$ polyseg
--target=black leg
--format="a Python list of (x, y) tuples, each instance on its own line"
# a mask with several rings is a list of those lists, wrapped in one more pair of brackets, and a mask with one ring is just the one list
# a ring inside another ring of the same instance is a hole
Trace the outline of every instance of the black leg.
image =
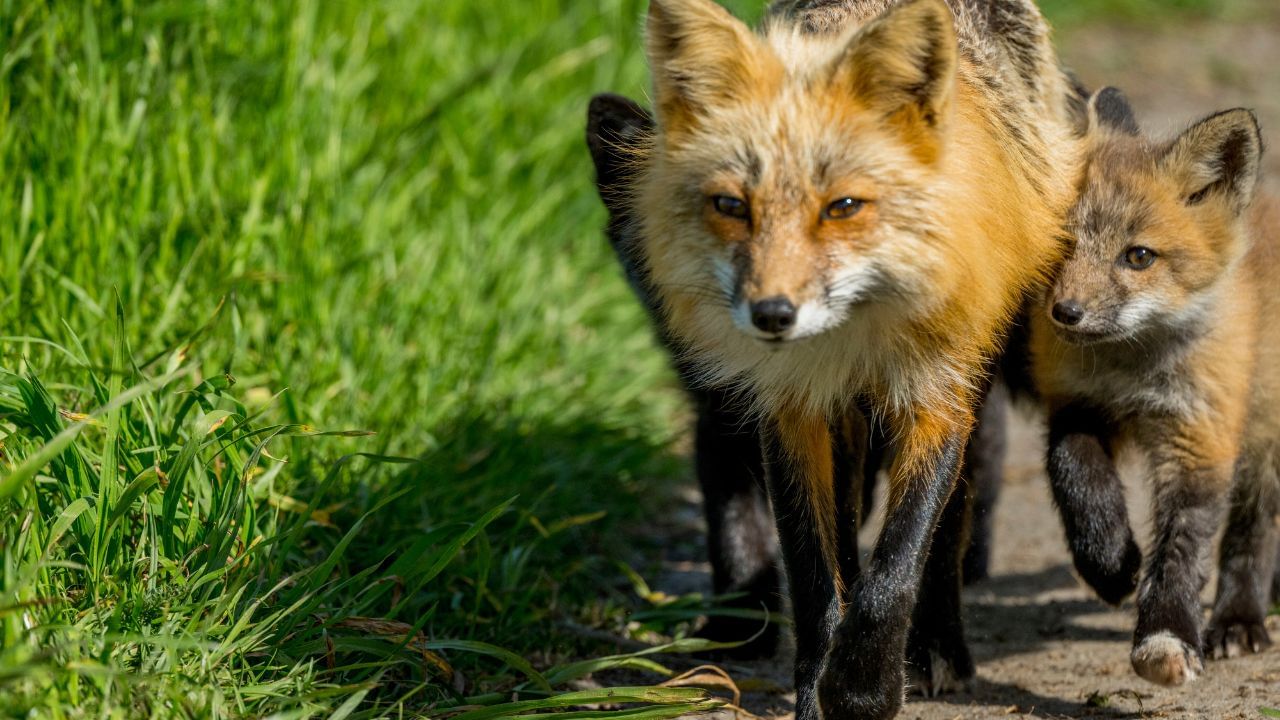
[(1269, 471), (1270, 458), (1254, 458), (1247, 455), (1239, 463), (1231, 494), (1229, 519), (1220, 550), (1220, 568), (1217, 593), (1211, 621), (1205, 635), (1205, 653), (1214, 658), (1223, 658), (1261, 651), (1272, 645), (1264, 623), (1271, 600), (1271, 585), (1275, 578), (1277, 545), (1275, 518), (1280, 509), (1280, 492), (1275, 475)]
[(861, 408), (852, 408), (833, 426), (833, 460), (837, 517), (837, 531), (838, 571), (846, 590), (860, 572), (858, 537), (859, 528), (867, 512), (865, 505), (868, 501), (864, 491), (867, 483), (868, 466), (872, 462), (879, 462), (878, 458), (871, 458), (874, 452), (870, 447), (870, 419)]
[(902, 705), (904, 678), (904, 659), (911, 616), (915, 607), (931, 539), (956, 484), (966, 433), (957, 431), (934, 441), (906, 438), (896, 460), (886, 520), (869, 563), (849, 593), (850, 602), (833, 637), (817, 690), (824, 720), (876, 720), (893, 717)]
[(1274, 564), (1275, 568), (1272, 578), (1271, 585), (1271, 602), (1280, 606), (1280, 547), (1278, 547), (1275, 556), (1276, 560)]
[(880, 473), (892, 456), (890, 433), (883, 421), (875, 421), (873, 413), (864, 408), (864, 414), (867, 418), (868, 436), (867, 452), (862, 468), (861, 507), (859, 515), (861, 523), (867, 523), (874, 508), (874, 495)]
[(1117, 604), (1133, 592), (1136, 586), (1142, 558), (1129, 524), (1123, 489), (1112, 460), (1108, 444), (1108, 424), (1103, 416), (1086, 408), (1069, 406), (1056, 411), (1050, 418), (1047, 468), (1055, 502), (1058, 508), (1077, 570), (1085, 581), (1108, 603)]
[(1231, 473), (1229, 466), (1218, 470), (1225, 478), (1221, 482), (1213, 477), (1215, 470), (1188, 470), (1182, 463), (1164, 462), (1155, 466), (1155, 537), (1138, 596), (1138, 618), (1131, 661), (1136, 672), (1145, 679), (1161, 685), (1176, 686), (1196, 678), (1203, 670), (1202, 613), (1199, 593), (1205, 582), (1204, 560), (1221, 519), (1221, 496)]
[[(723, 392), (697, 392), (696, 465), (704, 500), (704, 509), (708, 530), (708, 551), (713, 574), (713, 590), (718, 595), (742, 593), (741, 597), (731, 601), (730, 607), (780, 612), (780, 577), (777, 567), (777, 549), (773, 519), (768, 502), (758, 426), (732, 397)], [(761, 631), (760, 620), (713, 616), (699, 634), (716, 641), (743, 641)], [(750, 642), (726, 653), (738, 658), (767, 657), (775, 652), (780, 633), (778, 623), (770, 623), (763, 633)]]
[(1007, 416), (1009, 405), (1009, 391), (1003, 383), (996, 382), (991, 385), (984, 403), (979, 409), (977, 423), (966, 447), (964, 473), (969, 481), (969, 491), (973, 498), (972, 524), (969, 543), (963, 559), (963, 581), (966, 585), (989, 578), (994, 514), (1003, 480), (1007, 440)]
[(825, 422), (821, 423), (824, 438), (806, 448), (806, 443), (796, 437), (806, 432), (796, 427), (799, 423), (779, 422), (762, 427), (766, 473), (781, 552), (786, 570), (791, 601), (796, 654), (794, 673), (796, 692), (795, 713), (797, 720), (822, 720), (816, 700), (815, 687), (832, 630), (839, 620), (840, 610), (835, 579), (824, 549), (825, 542), (820, 528), (825, 519), (815, 516), (822, 502), (815, 502), (814, 495), (817, 483), (833, 483), (830, 492), (834, 494), (831, 438)]
[(928, 697), (960, 690), (975, 676), (975, 666), (965, 641), (961, 609), (961, 565), (964, 554), (975, 493), (967, 470), (963, 468), (961, 482), (949, 499), (934, 533), (908, 638), (906, 656), (907, 668), (913, 687)]

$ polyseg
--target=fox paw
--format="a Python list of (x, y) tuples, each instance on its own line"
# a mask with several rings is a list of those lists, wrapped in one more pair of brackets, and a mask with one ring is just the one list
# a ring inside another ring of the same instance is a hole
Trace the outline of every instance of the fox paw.
[(857, 648), (837, 640), (829, 652), (816, 685), (816, 695), (823, 720), (889, 720), (897, 716), (904, 699), (904, 679), (902, 662), (886, 662), (887, 653), (877, 652), (877, 648)]
[(1131, 664), (1138, 675), (1144, 679), (1156, 684), (1169, 687), (1179, 686), (1196, 679), (1203, 671), (1203, 664), (1200, 651), (1168, 632), (1159, 632), (1145, 638), (1131, 651)]
[(972, 661), (965, 650), (963, 659), (957, 660), (946, 658), (936, 650), (929, 650), (926, 661), (916, 660), (909, 663), (907, 667), (909, 689), (927, 698), (933, 698), (945, 694), (967, 691), (971, 688), (975, 674)]
[(1213, 618), (1205, 635), (1205, 653), (1212, 659), (1234, 658), (1242, 655), (1262, 652), (1271, 646), (1272, 642), (1262, 621), (1224, 620)]
[(961, 627), (957, 624), (946, 628), (936, 628), (927, 635), (913, 626), (907, 648), (905, 669), (908, 675), (909, 689), (926, 697), (936, 697), (942, 694), (967, 690), (976, 674), (972, 658), (964, 639)]

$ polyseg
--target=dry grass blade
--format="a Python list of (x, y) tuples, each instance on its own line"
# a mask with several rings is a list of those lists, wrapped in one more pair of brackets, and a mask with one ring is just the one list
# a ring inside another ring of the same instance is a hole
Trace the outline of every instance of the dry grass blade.
[(721, 690), (729, 692), (732, 698), (731, 704), (726, 707), (734, 712), (736, 717), (745, 717), (749, 720), (753, 720), (758, 717), (741, 707), (741, 691), (738, 685), (726, 671), (716, 665), (701, 665), (661, 683), (662, 687), (695, 687), (711, 690)]
[(450, 664), (440, 655), (427, 647), (428, 638), (419, 631), (415, 632), (413, 626), (402, 622), (380, 618), (352, 616), (337, 621), (330, 627), (348, 629), (400, 643), (421, 654), (424, 663), (438, 672), (450, 685), (456, 687), (461, 677)]

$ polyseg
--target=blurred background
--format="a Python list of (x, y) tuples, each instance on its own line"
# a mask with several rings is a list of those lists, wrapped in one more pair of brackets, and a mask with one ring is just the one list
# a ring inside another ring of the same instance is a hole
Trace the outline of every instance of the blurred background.
[[(445, 713), (581, 688), (584, 676), (608, 664), (661, 673), (661, 666), (632, 656), (593, 667), (574, 662), (686, 637), (715, 598), (657, 592), (647, 583), (672, 555), (699, 558), (682, 397), (607, 247), (583, 136), (586, 102), (597, 91), (646, 97), (641, 0), (478, 2), (468, 0), (0, 2), (0, 624), (0, 709), (36, 716), (365, 716), (405, 710)], [(1164, 130), (1220, 107), (1257, 107), (1267, 128), (1280, 127), (1280, 3), (1262, 0), (1044, 0), (1066, 62), (1092, 86), (1121, 85), (1151, 129)], [(670, 692), (647, 697), (665, 718), (705, 700)], [(729, 3), (745, 19), (759, 15), (759, 0)]]

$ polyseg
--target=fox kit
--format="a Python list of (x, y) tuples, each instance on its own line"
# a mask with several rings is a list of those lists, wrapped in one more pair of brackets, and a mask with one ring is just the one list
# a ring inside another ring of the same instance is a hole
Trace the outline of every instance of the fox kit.
[[(1078, 570), (1103, 598), (1115, 603), (1134, 590), (1142, 558), (1131, 532), (1111, 455), (1123, 444), (1141, 451), (1147, 461), (1153, 490), (1155, 534), (1140, 584), (1132, 663), (1139, 676), (1163, 685), (1182, 685), (1202, 672), (1202, 648), (1216, 655), (1257, 650), (1269, 643), (1263, 626), (1276, 548), (1274, 515), (1280, 507), (1280, 324), (1262, 320), (1280, 314), (1280, 249), (1265, 207), (1251, 208), (1263, 146), (1256, 120), (1248, 110), (1232, 110), (1203, 120), (1169, 143), (1143, 137), (1130, 109), (1118, 91), (1108, 88), (1090, 100), (1086, 163), (1080, 197), (1067, 216), (1067, 228), (1076, 243), (1032, 328), (1035, 374), (1051, 412), (1048, 469)], [(1205, 580), (1203, 563), (1230, 493), (1230, 523), (1221, 551), (1221, 577), (1212, 620), (1202, 640), (1199, 594)]]
[[(635, 157), (655, 128), (651, 114), (633, 101), (619, 95), (601, 94), (593, 98), (588, 109), (586, 140), (595, 166), (597, 188), (609, 215), (606, 233), (630, 285), (652, 318), (660, 342), (673, 356), (674, 365), (695, 409), (694, 452), (708, 532), (708, 551), (715, 594), (735, 594), (734, 607), (779, 611), (780, 578), (776, 569), (777, 552), (764, 482), (764, 469), (757, 423), (746, 402), (731, 389), (710, 387), (697, 383), (697, 369), (683, 355), (665, 324), (654, 292), (637, 255), (637, 227), (629, 181), (636, 170)], [(993, 508), (1002, 480), (1007, 397), (1003, 385), (994, 385), (979, 413), (979, 420), (965, 453), (965, 487), (973, 494), (971, 524), (967, 546), (961, 536), (946, 539), (950, 547), (966, 547), (961, 575), (965, 584), (987, 577)], [(848, 565), (857, 563), (856, 537), (858, 524), (869, 514), (877, 474), (886, 459), (887, 439), (883, 426), (862, 428), (854, 416), (837, 436), (848, 441), (838, 449), (836, 477), (846, 481), (836, 486), (846, 494), (836, 499), (847, 547), (840, 551), (844, 574), (856, 574)], [(756, 657), (773, 653), (778, 635), (776, 623), (760, 634), (758, 620), (714, 615), (699, 633), (704, 637), (725, 642), (755, 638), (730, 652), (737, 657)], [(934, 568), (925, 579), (936, 586), (922, 592), (921, 603), (932, 602), (917, 613), (935, 619), (935, 625), (959, 624), (958, 605), (947, 602), (956, 571), (953, 555), (949, 567)], [(926, 657), (946, 640), (922, 631), (913, 634), (907, 657)], [(921, 689), (931, 694), (945, 688), (922, 683)], [(947, 564), (948, 553), (937, 553), (936, 564)], [(967, 677), (969, 668), (956, 669)]]
[[(795, 612), (797, 715), (802, 718), (886, 718), (900, 708), (908, 630), (935, 528), (947, 517), (962, 455), (991, 363), (1022, 300), (1042, 287), (1060, 258), (1059, 219), (1072, 197), (1077, 151), (1072, 130), (1072, 87), (1056, 63), (1042, 18), (1028, 0), (854, 0), (777, 5), (757, 34), (710, 0), (651, 0), (647, 32), (657, 125), (651, 142), (641, 151), (633, 184), (638, 230), (637, 249), (669, 333), (704, 383), (741, 389), (760, 418), (766, 475)], [(867, 568), (843, 573), (833, 432), (851, 409), (865, 406), (895, 434), (886, 519)], [(944, 674), (957, 658), (936, 658), (930, 673)]]

